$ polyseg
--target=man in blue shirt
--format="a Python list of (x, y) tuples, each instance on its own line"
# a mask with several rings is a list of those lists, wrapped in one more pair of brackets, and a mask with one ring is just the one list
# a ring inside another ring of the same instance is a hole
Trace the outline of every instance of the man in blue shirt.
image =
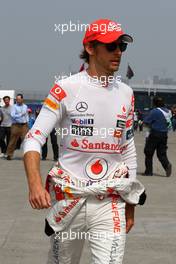
[(23, 102), (23, 96), (22, 94), (18, 94), (16, 97), (16, 104), (12, 106), (11, 113), (12, 121), (11, 132), (10, 141), (7, 150), (7, 160), (11, 160), (16, 146), (16, 144), (19, 138), (21, 138), (21, 140), (23, 140), (28, 131), (28, 124), (29, 116), (28, 118), (27, 104), (26, 106)]
[(155, 108), (151, 110), (148, 116), (144, 118), (144, 123), (150, 128), (150, 132), (148, 137), (146, 140), (145, 149), (144, 147), (145, 159), (145, 166), (146, 168), (144, 174), (146, 176), (152, 176), (153, 174), (153, 157), (155, 150), (156, 150), (158, 158), (166, 172), (167, 177), (171, 176), (172, 166), (168, 159), (167, 154), (167, 144), (168, 132), (171, 126), (171, 112), (165, 107), (163, 98), (155, 96), (153, 100), (153, 104)]

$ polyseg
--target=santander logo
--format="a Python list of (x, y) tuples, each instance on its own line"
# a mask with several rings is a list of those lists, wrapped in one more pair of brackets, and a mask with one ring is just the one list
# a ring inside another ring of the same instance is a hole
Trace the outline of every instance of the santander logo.
[[(73, 141), (72, 139), (71, 143), (70, 143), (72, 147), (76, 148), (80, 147), (79, 148), (86, 151), (87, 150), (99, 150), (112, 151), (120, 153), (127, 148), (127, 145), (120, 146), (122, 145), (115, 143), (100, 142), (91, 142), (87, 139), (84, 139), (79, 142), (75, 139)], [(91, 165), (94, 165), (93, 168), (94, 171), (99, 171), (100, 169), (99, 161), (97, 161), (97, 163)]]
[(74, 139), (71, 143), (72, 146), (75, 147), (79, 147), (79, 145), (76, 139)]

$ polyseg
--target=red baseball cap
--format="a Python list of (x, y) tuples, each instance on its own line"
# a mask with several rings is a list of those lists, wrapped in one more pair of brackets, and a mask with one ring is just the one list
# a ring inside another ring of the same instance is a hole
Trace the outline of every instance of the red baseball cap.
[(83, 44), (85, 44), (91, 41), (96, 40), (97, 40), (103, 43), (110, 43), (116, 40), (120, 37), (121, 37), (123, 41), (128, 42), (133, 42), (133, 38), (129, 35), (124, 33), (121, 27), (121, 24), (118, 23), (108, 19), (100, 19), (93, 22), (89, 25), (87, 29), (83, 40)]

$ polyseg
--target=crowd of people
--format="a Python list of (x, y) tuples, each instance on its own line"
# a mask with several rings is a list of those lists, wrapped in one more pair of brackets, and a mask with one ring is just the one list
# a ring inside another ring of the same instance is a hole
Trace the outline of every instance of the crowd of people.
[[(24, 103), (23, 94), (19, 93), (16, 97), (16, 101), (15, 104), (11, 105), (9, 96), (4, 96), (3, 99), (4, 105), (0, 109), (0, 151), (1, 149), (0, 157), (8, 160), (12, 160), (13, 156), (16, 149), (20, 149), (22, 143), (27, 133), (33, 126), (38, 115), (40, 111), (40, 108), (36, 108), (34, 111), (25, 104)], [(56, 132), (54, 128), (50, 135), (53, 152), (53, 160), (56, 161), (58, 160), (59, 147), (58, 146)], [(47, 139), (42, 148), (42, 160), (46, 160), (48, 152)]]

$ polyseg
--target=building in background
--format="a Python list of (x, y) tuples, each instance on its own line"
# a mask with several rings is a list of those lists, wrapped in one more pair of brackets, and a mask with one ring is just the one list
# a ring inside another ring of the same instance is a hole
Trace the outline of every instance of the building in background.
[[(148, 110), (153, 107), (152, 103), (153, 101), (153, 97), (156, 95), (166, 98), (165, 99), (166, 106), (171, 107), (176, 104), (176, 81), (175, 81), (171, 78), (159, 78), (158, 76), (154, 76), (152, 80), (144, 81), (139, 83), (135, 83), (128, 79), (129, 80), (123, 80), (122, 78), (122, 81), (127, 82), (132, 88), (134, 92), (135, 98), (135, 109), (142, 111)], [(31, 108), (34, 112), (36, 108), (41, 108), (42, 105), (44, 100), (47, 96), (49, 90), (38, 90), (40, 89), (33, 91), (23, 91), (25, 102), (28, 106), (30, 108)], [(1, 89), (0, 91), (0, 97), (4, 97), (1, 94), (4, 95), (10, 90), (3, 90), (3, 94)], [(21, 92), (20, 90), (15, 91), (11, 90), (13, 93), (10, 97), (14, 98), (15, 94)]]

